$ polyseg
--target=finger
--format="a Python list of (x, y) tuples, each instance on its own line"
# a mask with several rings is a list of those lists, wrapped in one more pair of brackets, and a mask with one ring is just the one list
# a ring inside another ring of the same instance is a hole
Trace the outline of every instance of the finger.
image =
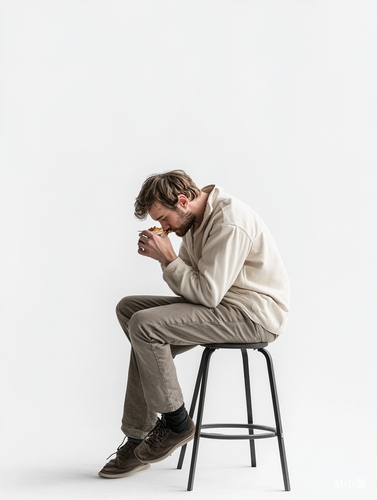
[(143, 238), (141, 238), (138, 240), (138, 244), (141, 245), (146, 246), (144, 245), (148, 245), (149, 242), (147, 237)]
[(143, 251), (145, 250), (144, 245), (145, 245), (145, 241), (144, 241), (140, 239), (139, 239), (137, 244), (138, 248), (138, 250), (143, 250)]

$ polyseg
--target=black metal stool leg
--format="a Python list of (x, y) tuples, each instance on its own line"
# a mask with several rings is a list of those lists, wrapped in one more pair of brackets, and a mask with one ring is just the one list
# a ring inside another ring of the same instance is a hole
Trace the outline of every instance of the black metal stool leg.
[[(248, 354), (246, 349), (242, 349), (243, 366), (245, 386), (248, 424), (253, 424), (252, 406), (251, 399), (251, 395), (250, 376), (248, 358)], [(250, 446), (251, 466), (256, 468), (256, 460), (255, 443), (254, 439), (250, 439), (249, 442)], [(249, 435), (254, 434), (254, 431), (251, 427), (249, 430)]]
[(209, 367), (210, 359), (215, 349), (207, 347), (203, 354), (203, 368), (201, 388), (200, 395), (197, 418), (195, 436), (193, 446), (191, 462), (188, 484), (187, 490), (192, 492), (194, 481), (198, 450), (200, 437), (204, 405), (207, 384)]
[[(201, 358), (200, 365), (196, 381), (193, 395), (190, 407), (189, 415), (192, 420), (194, 414), (200, 388), (202, 380), (203, 372), (203, 368), (205, 360), (204, 351)], [(177, 467), (177, 469), (181, 469), (183, 464), (184, 459), (187, 447), (186, 443), (181, 449), (180, 455)]]
[(290, 491), (290, 484), (284, 443), (281, 419), (279, 406), (278, 399), (276, 383), (274, 373), (272, 358), (269, 352), (263, 348), (258, 349), (264, 356), (266, 360), (268, 369), (269, 379), (273, 405), (276, 427), (277, 436), (279, 448), (280, 458), (282, 470), (285, 489), (286, 491)]

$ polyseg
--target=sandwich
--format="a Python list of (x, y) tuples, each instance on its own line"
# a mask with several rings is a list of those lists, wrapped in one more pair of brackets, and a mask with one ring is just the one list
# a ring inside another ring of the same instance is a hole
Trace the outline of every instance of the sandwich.
[(157, 234), (163, 237), (168, 235), (169, 233), (174, 232), (170, 229), (165, 231), (163, 228), (154, 226), (148, 229), (148, 230)]
[[(175, 232), (174, 231), (170, 229), (165, 231), (163, 228), (154, 226), (148, 229), (148, 231), (150, 231), (154, 233), (160, 235), (158, 236), (164, 237), (173, 232)], [(139, 230), (138, 232), (140, 233), (144, 231)]]

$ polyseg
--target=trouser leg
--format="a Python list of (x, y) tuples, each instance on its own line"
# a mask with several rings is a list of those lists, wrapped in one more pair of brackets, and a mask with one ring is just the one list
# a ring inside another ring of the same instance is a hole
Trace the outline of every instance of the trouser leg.
[[(143, 439), (149, 431), (156, 424), (157, 413), (149, 408), (144, 396), (143, 387), (141, 383), (139, 370), (133, 347), (131, 346), (130, 360), (121, 429), (126, 435), (130, 437)], [(128, 324), (133, 315), (139, 311), (164, 305), (183, 302), (185, 299), (177, 297), (137, 296), (130, 296), (121, 300), (117, 306), (116, 311), (118, 319), (128, 339), (130, 339)], [(184, 346), (175, 346), (171, 345), (171, 354), (172, 358), (179, 354), (195, 347), (194, 345)]]
[(276, 337), (252, 321), (237, 307), (227, 304), (221, 304), (215, 308), (209, 308), (188, 302), (183, 300), (177, 302), (137, 311), (132, 315), (128, 326), (129, 336), (133, 349), (135, 362), (139, 370), (138, 374), (147, 406), (149, 411), (163, 413), (175, 411), (183, 404), (183, 398), (179, 384), (173, 359), (172, 350), (175, 345), (178, 349), (205, 343), (227, 343), (231, 342), (244, 343), (274, 341)]

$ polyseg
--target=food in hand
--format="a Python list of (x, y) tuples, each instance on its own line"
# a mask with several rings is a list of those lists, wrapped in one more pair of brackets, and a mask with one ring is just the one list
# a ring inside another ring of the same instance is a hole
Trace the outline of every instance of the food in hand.
[(170, 229), (165, 231), (163, 228), (154, 226), (154, 227), (149, 228), (148, 230), (155, 233), (160, 235), (161, 236), (167, 236), (169, 233), (174, 232)]

